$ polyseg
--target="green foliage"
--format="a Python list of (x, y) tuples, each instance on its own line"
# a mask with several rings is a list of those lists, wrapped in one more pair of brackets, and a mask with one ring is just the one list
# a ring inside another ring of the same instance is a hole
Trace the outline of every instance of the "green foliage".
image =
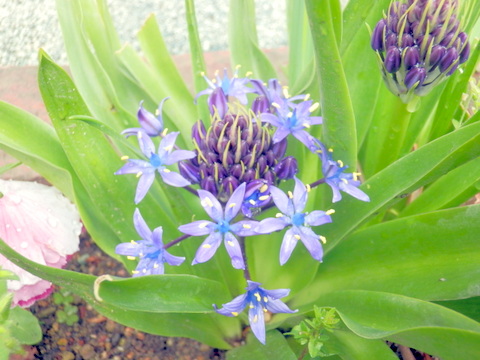
[(54, 293), (53, 296), (54, 303), (61, 306), (63, 308), (56, 311), (56, 316), (58, 323), (64, 323), (70, 326), (78, 322), (79, 319), (78, 314), (78, 310), (77, 306), (73, 305), (74, 298), (72, 294), (68, 291), (64, 290), (59, 291)]
[[(364, 203), (345, 194), (342, 201), (331, 205), (331, 191), (316, 188), (310, 193), (316, 208), (334, 208), (333, 222), (320, 228), (327, 239), (323, 263), (314, 262), (300, 246), (285, 266), (278, 266), (278, 251), (283, 233), (276, 236), (257, 236), (246, 247), (251, 274), (268, 288), (291, 288), (288, 305), (300, 313), (292, 315), (274, 315), (267, 325), (267, 343), (264, 347), (250, 335), (245, 345), (228, 352), (228, 359), (286, 359), (325, 357), (332, 359), (396, 359), (395, 354), (384, 344), (386, 339), (450, 360), (480, 358), (479, 274), (480, 250), (480, 205), (460, 206), (479, 191), (480, 117), (478, 110), (478, 82), (472, 79), (480, 57), (480, 48), (471, 36), (472, 53), (468, 62), (414, 106), (407, 106), (389, 92), (382, 80), (375, 53), (370, 48), (370, 32), (391, 1), (350, 0), (343, 11), (339, 1), (288, 1), (289, 47), (288, 82), (292, 96), (307, 91), (321, 104), (320, 113), (324, 118), (323, 133), (313, 133), (334, 149), (335, 158), (362, 171), (363, 189), (372, 201)], [(181, 145), (191, 148), (188, 141), (193, 122), (209, 113), (205, 105), (197, 110), (190, 93), (166, 48), (154, 15), (148, 18), (138, 34), (143, 55), (137, 54), (131, 46), (121, 46), (104, 0), (56, 1), (71, 67), (72, 78), (42, 52), (40, 58), (39, 85), (54, 127), (9, 104), (0, 103), (0, 148), (34, 169), (76, 203), (86, 227), (98, 245), (113, 257), (116, 244), (137, 238), (131, 222), (136, 178), (112, 175), (121, 166), (120, 155), (137, 155), (134, 144), (118, 135), (122, 129), (136, 125), (135, 113), (141, 100), (151, 110), (166, 96), (171, 96), (165, 107), (165, 126), (182, 132)], [(174, 267), (168, 275), (129, 279), (101, 278), (45, 267), (28, 261), (0, 241), (0, 252), (22, 267), (86, 299), (95, 309), (116, 321), (155, 334), (190, 337), (216, 347), (231, 348), (231, 339), (239, 340), (243, 318), (227, 318), (215, 314), (212, 304), (220, 305), (243, 293), (245, 283), (241, 273), (232, 269), (225, 251), (204, 265)], [(274, 67), (258, 46), (254, 0), (231, 0), (228, 32), (232, 65), (242, 64), (240, 75), (248, 71), (265, 81), (276, 76)], [(163, 226), (164, 232), (171, 240), (178, 235), (178, 225), (192, 221), (194, 197), (156, 182), (140, 207), (148, 225)], [(193, 0), (185, 0), (196, 93), (206, 87), (200, 75), (205, 67)], [(479, 35), (480, 2), (468, 0), (464, 29), (471, 35)], [(311, 156), (301, 146), (287, 150), (296, 156), (308, 179), (317, 180), (322, 169), (311, 166)], [(65, 309), (57, 314), (59, 321), (73, 322), (76, 311), (67, 292), (54, 296)], [(192, 259), (200, 242), (194, 240), (171, 249), (174, 254)], [(0, 321), (11, 316), (8, 297), (1, 297)], [(300, 343), (278, 331), (277, 327), (290, 332)], [(125, 261), (130, 271), (136, 265)]]

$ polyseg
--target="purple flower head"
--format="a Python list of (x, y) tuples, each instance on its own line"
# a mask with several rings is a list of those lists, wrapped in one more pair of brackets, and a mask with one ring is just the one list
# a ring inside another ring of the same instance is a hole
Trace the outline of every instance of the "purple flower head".
[(269, 182), (265, 180), (258, 179), (250, 182), (246, 185), (246, 189), (243, 202), (241, 209), (243, 214), (249, 218), (253, 217), (256, 211), (252, 211), (269, 204), (271, 202), (271, 198), (269, 190)]
[(246, 94), (256, 91), (246, 85), (250, 83), (250, 78), (238, 78), (238, 71), (239, 67), (237, 67), (233, 77), (229, 79), (227, 71), (225, 68), (223, 78), (220, 77), (217, 71), (213, 80), (208, 79), (205, 75), (203, 75), (209, 87), (207, 89), (200, 92), (196, 95), (195, 100), (200, 96), (208, 94), (209, 96), (209, 106), (210, 104), (210, 100), (216, 89), (221, 89), (223, 93), (227, 100), (230, 100), (230, 96), (236, 98), (241, 104), (246, 105), (248, 101)]
[(217, 313), (231, 317), (236, 316), (247, 307), (249, 308), (248, 318), (253, 333), (262, 344), (265, 344), (266, 339), (265, 328), (265, 322), (264, 313), (268, 311), (272, 313), (294, 313), (299, 310), (292, 310), (284, 303), (280, 299), (288, 295), (290, 291), (289, 289), (266, 290), (262, 288), (258, 282), (247, 280), (248, 285), (246, 289), (246, 293), (238, 296), (231, 301), (225, 304), (218, 310), (214, 304)]
[(162, 132), (164, 130), (164, 126), (162, 114), (162, 110), (164, 102), (170, 98), (166, 96), (160, 103), (157, 110), (157, 116), (149, 112), (143, 108), (143, 101), (141, 101), (138, 109), (137, 116), (141, 128), (128, 128), (121, 133), (128, 137), (133, 135), (137, 135), (138, 132), (143, 130), (148, 136), (152, 137), (159, 136)]
[(312, 144), (315, 144), (311, 150), (319, 155), (322, 162), (322, 171), (326, 182), (331, 188), (333, 192), (333, 197), (332, 202), (339, 202), (342, 198), (340, 191), (342, 191), (362, 201), (368, 202), (370, 201), (369, 196), (359, 189), (357, 188), (362, 184), (358, 179), (358, 173), (343, 173), (349, 167), (345, 165), (339, 160), (335, 161), (333, 160), (331, 151), (328, 151), (322, 143), (316, 139), (312, 138)]
[(280, 265), (285, 264), (291, 255), (298, 241), (300, 239), (315, 260), (322, 261), (323, 253), (323, 249), (320, 241), (325, 242), (324, 238), (316, 234), (310, 227), (332, 222), (330, 215), (332, 211), (323, 212), (325, 211), (316, 210), (309, 213), (304, 211), (308, 197), (308, 189), (298, 178), (294, 177), (295, 185), (293, 195), (289, 190), (288, 195), (281, 190), (273, 186), (270, 187), (270, 192), (274, 202), (277, 207), (281, 212), (276, 215), (276, 218), (269, 218), (262, 220), (256, 229), (257, 233), (266, 234), (289, 227), (284, 236), (280, 252)]
[(154, 181), (156, 171), (158, 171), (165, 183), (172, 186), (179, 187), (190, 185), (190, 182), (181, 175), (166, 168), (166, 166), (174, 164), (182, 160), (190, 159), (196, 156), (193, 151), (179, 150), (173, 150), (179, 132), (173, 132), (165, 136), (161, 141), (158, 148), (158, 152), (155, 152), (155, 147), (153, 141), (146, 134), (143, 130), (137, 132), (137, 136), (140, 148), (142, 152), (149, 160), (132, 159), (128, 159), (126, 164), (114, 174), (116, 175), (129, 174), (134, 173), (140, 178), (137, 187), (135, 198), (135, 203), (138, 204), (145, 196)]
[(245, 265), (241, 248), (236, 236), (245, 236), (258, 235), (253, 229), (257, 227), (258, 222), (248, 220), (231, 223), (241, 209), (245, 194), (246, 184), (242, 183), (233, 193), (223, 209), (221, 204), (212, 193), (204, 190), (198, 190), (198, 194), (202, 205), (207, 213), (213, 221), (199, 220), (188, 224), (182, 225), (178, 228), (183, 233), (194, 236), (199, 236), (208, 235), (198, 250), (192, 264), (203, 263), (211, 259), (223, 240), (228, 253), (231, 259), (232, 266), (237, 269), (245, 269)]
[(163, 231), (162, 227), (158, 227), (152, 232), (141, 215), (137, 208), (134, 213), (134, 225), (137, 232), (143, 240), (133, 241), (117, 245), (115, 252), (120, 255), (125, 255), (131, 257), (139, 257), (140, 260), (134, 272), (133, 270), (133, 276), (153, 275), (164, 274), (164, 262), (172, 266), (177, 266), (183, 263), (185, 258), (172, 255), (167, 252), (164, 248), (162, 239)]
[(307, 146), (309, 146), (309, 133), (304, 129), (308, 129), (312, 125), (317, 125), (322, 123), (322, 118), (317, 116), (310, 116), (311, 113), (318, 108), (318, 103), (313, 104), (311, 100), (304, 101), (298, 104), (292, 104), (286, 100), (278, 99), (278, 102), (273, 102), (273, 106), (277, 108), (277, 113), (276, 115), (268, 113), (261, 114), (261, 120), (270, 124), (277, 128), (272, 140), (274, 144), (284, 139), (290, 134)]

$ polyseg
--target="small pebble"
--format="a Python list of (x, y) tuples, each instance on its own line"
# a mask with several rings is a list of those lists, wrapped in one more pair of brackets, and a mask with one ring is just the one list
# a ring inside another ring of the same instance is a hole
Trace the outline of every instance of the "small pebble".
[(75, 359), (75, 355), (72, 352), (68, 351), (63, 351), (61, 354), (61, 359), (64, 360), (73, 360)]
[(68, 340), (66, 338), (62, 338), (58, 340), (57, 343), (60, 346), (66, 346), (68, 344)]
[(86, 360), (94, 359), (96, 354), (93, 346), (89, 344), (86, 344), (81, 347), (80, 351), (79, 351), (81, 356)]

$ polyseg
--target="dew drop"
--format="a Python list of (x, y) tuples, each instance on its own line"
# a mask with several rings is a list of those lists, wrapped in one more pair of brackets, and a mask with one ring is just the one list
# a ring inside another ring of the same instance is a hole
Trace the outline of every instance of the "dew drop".
[(20, 245), (22, 249), (26, 249), (28, 247), (28, 243), (26, 241), (22, 241)]

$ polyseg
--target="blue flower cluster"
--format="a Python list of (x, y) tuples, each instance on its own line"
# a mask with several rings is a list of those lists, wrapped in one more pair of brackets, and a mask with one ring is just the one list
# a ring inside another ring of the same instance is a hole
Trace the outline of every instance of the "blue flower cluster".
[[(259, 80), (238, 77), (237, 72), (231, 79), (225, 70), (223, 78), (217, 75), (213, 80), (207, 79), (208, 88), (197, 95), (195, 102), (201, 95), (207, 95), (211, 117), (210, 127), (199, 121), (192, 128), (193, 151), (180, 149), (174, 144), (179, 132), (165, 133), (162, 115), (163, 99), (155, 116), (140, 106), (137, 114), (140, 127), (125, 130), (124, 135), (137, 137), (143, 159), (125, 159), (126, 163), (116, 174), (135, 174), (139, 178), (135, 198), (137, 204), (144, 198), (155, 179), (156, 171), (167, 185), (185, 188), (196, 195), (209, 218), (181, 225), (178, 229), (183, 235), (164, 245), (162, 226), (151, 231), (137, 209), (134, 214), (134, 224), (141, 240), (117, 245), (116, 253), (140, 259), (133, 276), (164, 274), (164, 264), (178, 266), (186, 259), (168, 254), (168, 248), (193, 236), (205, 236), (192, 261), (192, 265), (208, 262), (223, 242), (235, 269), (243, 270), (247, 284), (246, 292), (215, 310), (220, 314), (233, 317), (248, 307), (251, 329), (260, 342), (265, 343), (264, 312), (289, 313), (295, 312), (280, 300), (289, 294), (289, 289), (266, 290), (250, 278), (244, 251), (244, 243), (247, 237), (263, 234), (271, 234), (285, 229), (278, 262), (284, 266), (300, 240), (316, 261), (322, 262), (324, 237), (312, 228), (331, 222), (334, 210), (305, 212), (309, 192), (319, 184), (326, 183), (331, 187), (333, 194), (332, 203), (342, 199), (341, 191), (366, 202), (370, 199), (359, 187), (358, 173), (345, 173), (347, 167), (339, 160), (334, 160), (332, 151), (309, 133), (310, 126), (322, 124), (322, 117), (312, 115), (320, 106), (310, 100), (308, 95), (289, 96), (288, 91), (274, 78), (266, 84)], [(323, 177), (312, 184), (304, 184), (298, 176), (298, 161), (292, 156), (286, 156), (288, 144), (291, 136), (320, 158)], [(275, 206), (279, 210), (274, 218), (261, 218), (262, 212)], [(280, 190), (281, 182), (293, 180), (293, 192)], [(151, 138), (157, 136), (162, 137), (157, 150)], [(178, 164), (178, 172), (171, 169), (174, 164)], [(249, 98), (254, 98), (249, 108)]]

